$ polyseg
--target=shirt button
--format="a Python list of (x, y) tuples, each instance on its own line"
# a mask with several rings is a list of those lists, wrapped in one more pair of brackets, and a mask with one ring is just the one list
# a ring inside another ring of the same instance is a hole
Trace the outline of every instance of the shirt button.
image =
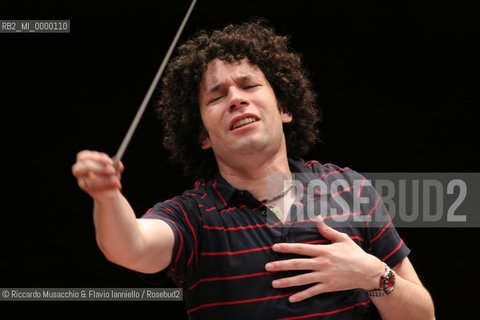
[(261, 212), (260, 210), (260, 214), (263, 216), (266, 216), (267, 213), (266, 210), (262, 210)]

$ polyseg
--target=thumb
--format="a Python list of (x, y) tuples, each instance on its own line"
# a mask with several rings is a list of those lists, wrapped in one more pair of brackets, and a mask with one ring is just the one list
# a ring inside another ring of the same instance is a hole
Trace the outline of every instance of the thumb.
[(327, 225), (326, 224), (321, 216), (322, 215), (318, 215), (316, 221), (317, 219), (317, 227), (320, 234), (324, 237), (332, 242), (339, 242), (344, 240), (345, 238), (345, 234), (338, 231), (332, 228)]
[(111, 160), (111, 164), (114, 168), (116, 172), (118, 178), (121, 178), (121, 174), (122, 174), (125, 168), (121, 160), (120, 160), (114, 156)]

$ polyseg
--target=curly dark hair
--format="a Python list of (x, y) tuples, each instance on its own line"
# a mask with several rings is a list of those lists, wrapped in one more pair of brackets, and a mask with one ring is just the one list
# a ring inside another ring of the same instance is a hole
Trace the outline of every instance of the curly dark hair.
[(178, 48), (178, 54), (169, 64), (162, 82), (157, 109), (160, 118), (164, 125), (163, 145), (170, 153), (171, 159), (183, 165), (185, 175), (206, 178), (217, 171), (217, 165), (211, 149), (206, 150), (200, 149), (199, 134), (205, 131), (200, 114), (198, 98), (200, 84), (208, 63), (217, 58), (228, 61), (247, 59), (250, 63), (259, 67), (274, 90), (280, 108), (284, 107), (293, 114), (293, 121), (284, 125), (288, 156), (294, 158), (304, 156), (318, 139), (319, 133), (316, 123), (320, 120), (320, 113), (316, 104), (316, 97), (306, 70), (302, 67), (301, 56), (290, 49), (287, 36), (278, 36), (262, 19), (237, 25), (228, 25), (224, 29), (211, 32), (200, 30), (194, 38), (187, 41)]

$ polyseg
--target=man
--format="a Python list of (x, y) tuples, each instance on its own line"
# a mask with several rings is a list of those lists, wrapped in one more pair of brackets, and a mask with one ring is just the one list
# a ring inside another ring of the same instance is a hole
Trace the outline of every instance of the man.
[(316, 318), (355, 319), (434, 319), (433, 304), (429, 294), (422, 285), (408, 257), (409, 250), (393, 227), (379, 196), (362, 176), (350, 169), (299, 159), (316, 139), (318, 115), (315, 106), (315, 97), (298, 55), (289, 51), (286, 38), (279, 36), (259, 22), (233, 25), (211, 33), (202, 32), (179, 48), (179, 54), (170, 64), (164, 79), (159, 110), (165, 125), (165, 145), (175, 159), (183, 163), (186, 173), (198, 177), (194, 187), (182, 195), (157, 204), (139, 220), (121, 193), (120, 173), (124, 170), (120, 162), (118, 173), (107, 154), (91, 151), (81, 151), (72, 169), (80, 187), (94, 199), (94, 220), (98, 245), (108, 259), (127, 268), (145, 273), (167, 272), (178, 285), (183, 287), (190, 319), (312, 319)]

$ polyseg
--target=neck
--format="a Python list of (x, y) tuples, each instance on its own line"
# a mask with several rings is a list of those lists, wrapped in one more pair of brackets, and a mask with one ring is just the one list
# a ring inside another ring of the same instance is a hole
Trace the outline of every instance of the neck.
[(217, 160), (219, 170), (223, 177), (234, 187), (241, 190), (248, 190), (255, 198), (261, 200), (284, 191), (284, 180), (291, 179), (291, 173), (289, 167), (287, 155), (285, 146), (273, 154), (261, 154), (257, 153), (253, 155), (245, 156), (245, 158), (240, 157), (236, 157), (234, 162), (228, 163)]

